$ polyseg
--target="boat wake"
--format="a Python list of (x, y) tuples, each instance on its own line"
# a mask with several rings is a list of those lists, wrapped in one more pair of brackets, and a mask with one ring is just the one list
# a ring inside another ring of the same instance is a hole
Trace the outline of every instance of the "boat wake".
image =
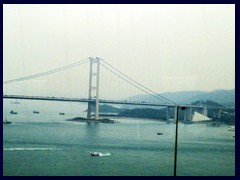
[(110, 156), (110, 153), (102, 153), (98, 156)]
[(47, 151), (61, 150), (58, 148), (5, 148), (2, 150), (7, 151), (44, 151), (49, 150)]

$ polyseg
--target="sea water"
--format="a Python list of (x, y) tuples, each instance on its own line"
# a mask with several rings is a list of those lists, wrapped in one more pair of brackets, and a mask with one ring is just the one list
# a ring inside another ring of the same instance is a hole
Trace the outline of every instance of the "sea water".
[[(38, 175), (63, 176), (172, 176), (174, 167), (175, 127), (175, 123), (169, 124), (163, 121), (159, 121), (148, 119), (126, 118), (115, 118), (119, 123), (112, 124), (96, 123), (89, 123), (65, 121), (67, 119), (81, 116), (86, 117), (86, 112), (87, 104), (81, 103), (35, 101), (19, 100), (21, 104), (12, 104), (12, 100), (4, 100), (3, 109), (3, 119), (7, 118), (13, 124), (3, 124), (3, 176), (12, 176)], [(235, 143), (234, 132), (228, 130), (228, 126), (223, 124), (219, 126), (210, 126), (206, 124), (185, 124), (179, 123), (179, 128), (177, 160), (177, 175), (198, 176), (235, 176)], [(110, 153), (109, 156), (92, 157), (90, 153), (95, 151), (103, 153)], [(10, 114), (11, 110), (15, 111), (19, 114)], [(34, 110), (39, 112), (39, 114), (33, 114)], [(63, 111), (66, 115), (58, 115)], [(159, 136), (157, 133), (163, 133)]]

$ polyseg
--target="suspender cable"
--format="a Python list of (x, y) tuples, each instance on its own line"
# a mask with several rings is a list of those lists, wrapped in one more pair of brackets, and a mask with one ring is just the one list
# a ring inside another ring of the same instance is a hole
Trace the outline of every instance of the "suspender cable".
[(111, 65), (102, 59), (101, 58), (102, 62), (104, 62), (105, 63), (113, 69), (128, 79), (140, 86), (144, 89), (152, 93), (156, 96), (161, 97), (161, 98), (167, 100), (165, 101), (170, 102), (176, 105), (177, 103), (160, 95), (146, 87), (142, 85), (136, 81), (126, 75)]
[(110, 71), (117, 76), (127, 82), (139, 89), (152, 96), (155, 98), (160, 99), (158, 100), (162, 100), (166, 102), (168, 101), (164, 100), (157, 96), (153, 94), (151, 94), (146, 90), (140, 87), (139, 87), (135, 84), (131, 82), (127, 79), (121, 76), (112, 70), (105, 66), (106, 65), (101, 64), (102, 66), (106, 68), (106, 69)]

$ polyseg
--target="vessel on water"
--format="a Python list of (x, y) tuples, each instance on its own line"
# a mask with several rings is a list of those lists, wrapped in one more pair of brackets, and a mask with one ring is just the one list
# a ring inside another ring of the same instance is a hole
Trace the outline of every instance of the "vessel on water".
[(10, 114), (17, 114), (17, 112), (16, 112), (12, 110), (11, 109)]
[(100, 156), (102, 154), (99, 152), (93, 152), (92, 151), (91, 156)]
[(111, 153), (107, 153), (95, 152), (91, 152), (91, 156), (109, 156), (110, 154)]
[(3, 124), (11, 124), (13, 122), (8, 121), (6, 117), (5, 120), (4, 119)]
[(39, 114), (39, 111), (32, 111), (34, 112), (32, 113)]
[(65, 115), (65, 113), (61, 113), (60, 111), (59, 115)]

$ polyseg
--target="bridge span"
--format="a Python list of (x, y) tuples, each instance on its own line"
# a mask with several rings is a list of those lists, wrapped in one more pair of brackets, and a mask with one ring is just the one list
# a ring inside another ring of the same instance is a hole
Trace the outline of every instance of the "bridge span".
[[(220, 114), (224, 107), (215, 107), (200, 105), (183, 104), (179, 104), (174, 101), (164, 97), (161, 95), (142, 85), (128, 76), (123, 73), (102, 59), (97, 57), (95, 58), (90, 58), (82, 60), (72, 64), (51, 70), (33, 75), (28, 76), (15, 79), (4, 81), (3, 84), (10, 84), (29, 80), (34, 79), (53, 74), (69, 69), (79, 66), (86, 63), (90, 63), (89, 69), (88, 90), (88, 99), (87, 96), (81, 96), (86, 98), (76, 97), (78, 98), (63, 97), (31, 95), (21, 95), (13, 93), (9, 94), (8, 92), (3, 94), (3, 98), (8, 99), (14, 99), (37, 100), (48, 101), (77, 102), (81, 102), (88, 103), (88, 108), (87, 118), (91, 120), (91, 108), (93, 104), (95, 107), (95, 119), (98, 120), (99, 118), (99, 104), (111, 104), (134, 105), (150, 106), (161, 107), (166, 107), (167, 111), (167, 114), (169, 114), (169, 109), (174, 108), (176, 113), (176, 109), (181, 106), (185, 106), (187, 109), (186, 113), (186, 117), (191, 117), (192, 112), (196, 110), (200, 111), (202, 114), (207, 115), (208, 113), (208, 109), (218, 109)], [(144, 100), (146, 101), (138, 100), (139, 101), (131, 100), (110, 100), (112, 97), (104, 99), (100, 99), (99, 89), (100, 65), (117, 77), (128, 84), (144, 93), (150, 97), (156, 99), (153, 101)]]
[[(96, 103), (96, 101), (95, 99), (79, 98), (75, 98), (57, 97), (52, 97), (38, 96), (34, 96), (16, 95), (3, 95), (3, 98), (8, 99), (17, 99), (34, 100), (38, 100), (55, 101), (62, 101), (73, 102), (77, 102)], [(160, 106), (175, 107), (176, 105), (171, 104), (157, 103), (143, 102), (145, 101), (140, 102), (134, 101), (116, 100), (109, 100), (99, 99), (99, 103), (114, 104), (118, 104), (135, 105), (153, 106)]]

